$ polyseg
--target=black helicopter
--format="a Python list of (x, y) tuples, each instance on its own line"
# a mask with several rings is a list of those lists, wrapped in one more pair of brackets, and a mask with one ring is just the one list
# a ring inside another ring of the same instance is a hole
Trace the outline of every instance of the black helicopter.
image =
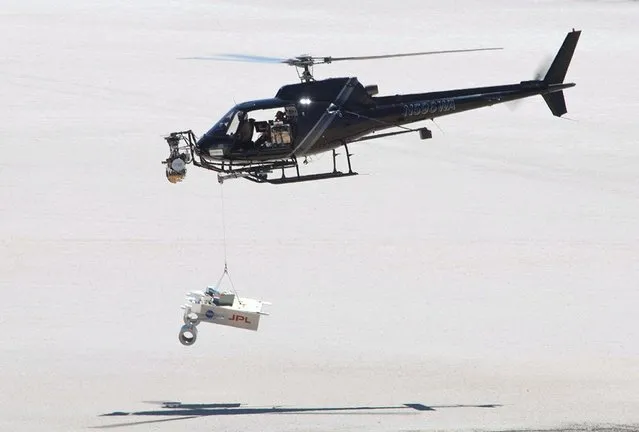
[[(345, 60), (361, 60), (433, 54), (501, 49), (497, 48), (485, 48), (357, 57), (315, 57), (304, 55), (289, 59), (236, 55), (228, 55), (201, 59), (263, 62), (288, 64), (297, 67), (301, 83), (282, 86), (274, 98), (250, 101), (238, 104), (231, 109), (198, 140), (191, 130), (174, 132), (165, 138), (170, 148), (170, 155), (165, 161), (167, 178), (173, 183), (181, 181), (186, 173), (186, 165), (190, 163), (217, 172), (220, 184), (226, 179), (242, 177), (255, 182), (277, 184), (356, 175), (352, 169), (348, 144), (417, 131), (421, 139), (432, 138), (432, 132), (426, 128), (410, 129), (403, 125), (538, 95), (542, 96), (554, 116), (561, 116), (567, 112), (563, 90), (576, 85), (564, 80), (581, 32), (573, 29), (566, 37), (551, 65), (543, 77), (514, 84), (390, 96), (376, 96), (378, 89), (376, 85), (363, 86), (355, 77), (315, 80), (311, 73), (313, 65)], [(333, 170), (325, 173), (300, 175), (299, 161), (311, 155), (332, 150)], [(336, 164), (336, 148), (345, 147), (348, 172), (338, 171)], [(376, 134), (376, 132), (399, 126), (399, 131)], [(282, 173), (278, 177), (268, 176), (275, 171)], [(287, 176), (286, 171), (293, 169), (295, 174)]]

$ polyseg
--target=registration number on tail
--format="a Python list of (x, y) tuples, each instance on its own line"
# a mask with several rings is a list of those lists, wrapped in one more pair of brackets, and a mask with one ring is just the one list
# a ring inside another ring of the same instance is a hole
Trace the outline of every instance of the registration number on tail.
[(454, 99), (438, 99), (440, 100), (423, 101), (406, 104), (403, 105), (404, 112), (403, 113), (404, 117), (425, 115), (430, 114), (454, 111), (455, 109), (455, 103)]

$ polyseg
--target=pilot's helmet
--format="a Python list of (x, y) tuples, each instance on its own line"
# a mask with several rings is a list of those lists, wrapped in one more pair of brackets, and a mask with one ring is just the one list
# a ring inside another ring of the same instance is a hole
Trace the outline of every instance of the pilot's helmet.
[(276, 116), (275, 114), (275, 119), (278, 120), (283, 120), (284, 118), (284, 112), (280, 111), (277, 111)]

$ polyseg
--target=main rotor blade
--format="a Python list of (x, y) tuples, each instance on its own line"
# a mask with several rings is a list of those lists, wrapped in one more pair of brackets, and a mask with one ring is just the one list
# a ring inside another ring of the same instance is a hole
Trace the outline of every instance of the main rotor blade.
[(304, 54), (296, 57), (288, 58), (262, 56), (241, 54), (218, 54), (211, 56), (184, 57), (179, 59), (202, 60), (227, 61), (278, 64), (286, 64), (294, 66), (303, 67), (311, 66), (314, 64), (331, 63), (335, 61), (360, 60), (366, 60), (403, 57), (427, 55), (453, 53), (473, 52), (477, 51), (500, 50), (504, 48), (496, 47), (494, 48), (481, 48), (433, 51), (381, 55), (363, 56), (339, 57), (317, 57)]
[(247, 62), (258, 63), (287, 63), (288, 59), (282, 58), (271, 57), (251, 55), (235, 54), (219, 54), (221, 55), (207, 56), (187, 57), (179, 59), (203, 60), (230, 61)]
[(326, 63), (330, 63), (334, 61), (353, 60), (364, 60), (377, 59), (390, 58), (414, 56), (438, 54), (481, 51), (496, 50), (501, 50), (504, 48), (498, 47), (494, 47), (490, 48), (483, 48), (467, 49), (451, 50), (431, 51), (423, 52), (409, 53), (365, 56), (339, 57), (313, 57), (313, 59), (321, 60)]

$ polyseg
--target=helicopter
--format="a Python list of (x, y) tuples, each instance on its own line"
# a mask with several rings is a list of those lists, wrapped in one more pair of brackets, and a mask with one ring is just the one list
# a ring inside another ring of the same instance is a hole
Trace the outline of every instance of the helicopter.
[[(511, 84), (379, 97), (377, 85), (364, 85), (355, 77), (342, 77), (317, 80), (312, 76), (313, 65), (328, 64), (338, 61), (363, 60), (502, 49), (498, 48), (482, 48), (352, 57), (314, 57), (306, 54), (290, 58), (281, 58), (231, 54), (208, 57), (191, 57), (195, 59), (289, 64), (296, 67), (301, 83), (283, 85), (273, 98), (254, 100), (237, 104), (198, 139), (192, 130), (173, 132), (164, 137), (169, 146), (170, 156), (161, 163), (166, 164), (166, 177), (172, 183), (182, 182), (188, 164), (217, 172), (219, 184), (230, 178), (243, 178), (258, 183), (282, 184), (357, 175), (352, 168), (349, 144), (409, 133), (418, 133), (421, 139), (432, 139), (432, 131), (425, 127), (410, 128), (405, 125), (534, 96), (541, 95), (554, 116), (560, 117), (567, 112), (563, 90), (575, 86), (575, 83), (563, 83), (582, 30), (572, 29), (567, 35), (545, 75), (538, 73), (534, 79)], [(307, 162), (307, 156), (332, 151), (333, 170), (321, 173), (301, 174), (299, 161)], [(348, 170), (337, 170), (337, 149), (344, 147)]]

